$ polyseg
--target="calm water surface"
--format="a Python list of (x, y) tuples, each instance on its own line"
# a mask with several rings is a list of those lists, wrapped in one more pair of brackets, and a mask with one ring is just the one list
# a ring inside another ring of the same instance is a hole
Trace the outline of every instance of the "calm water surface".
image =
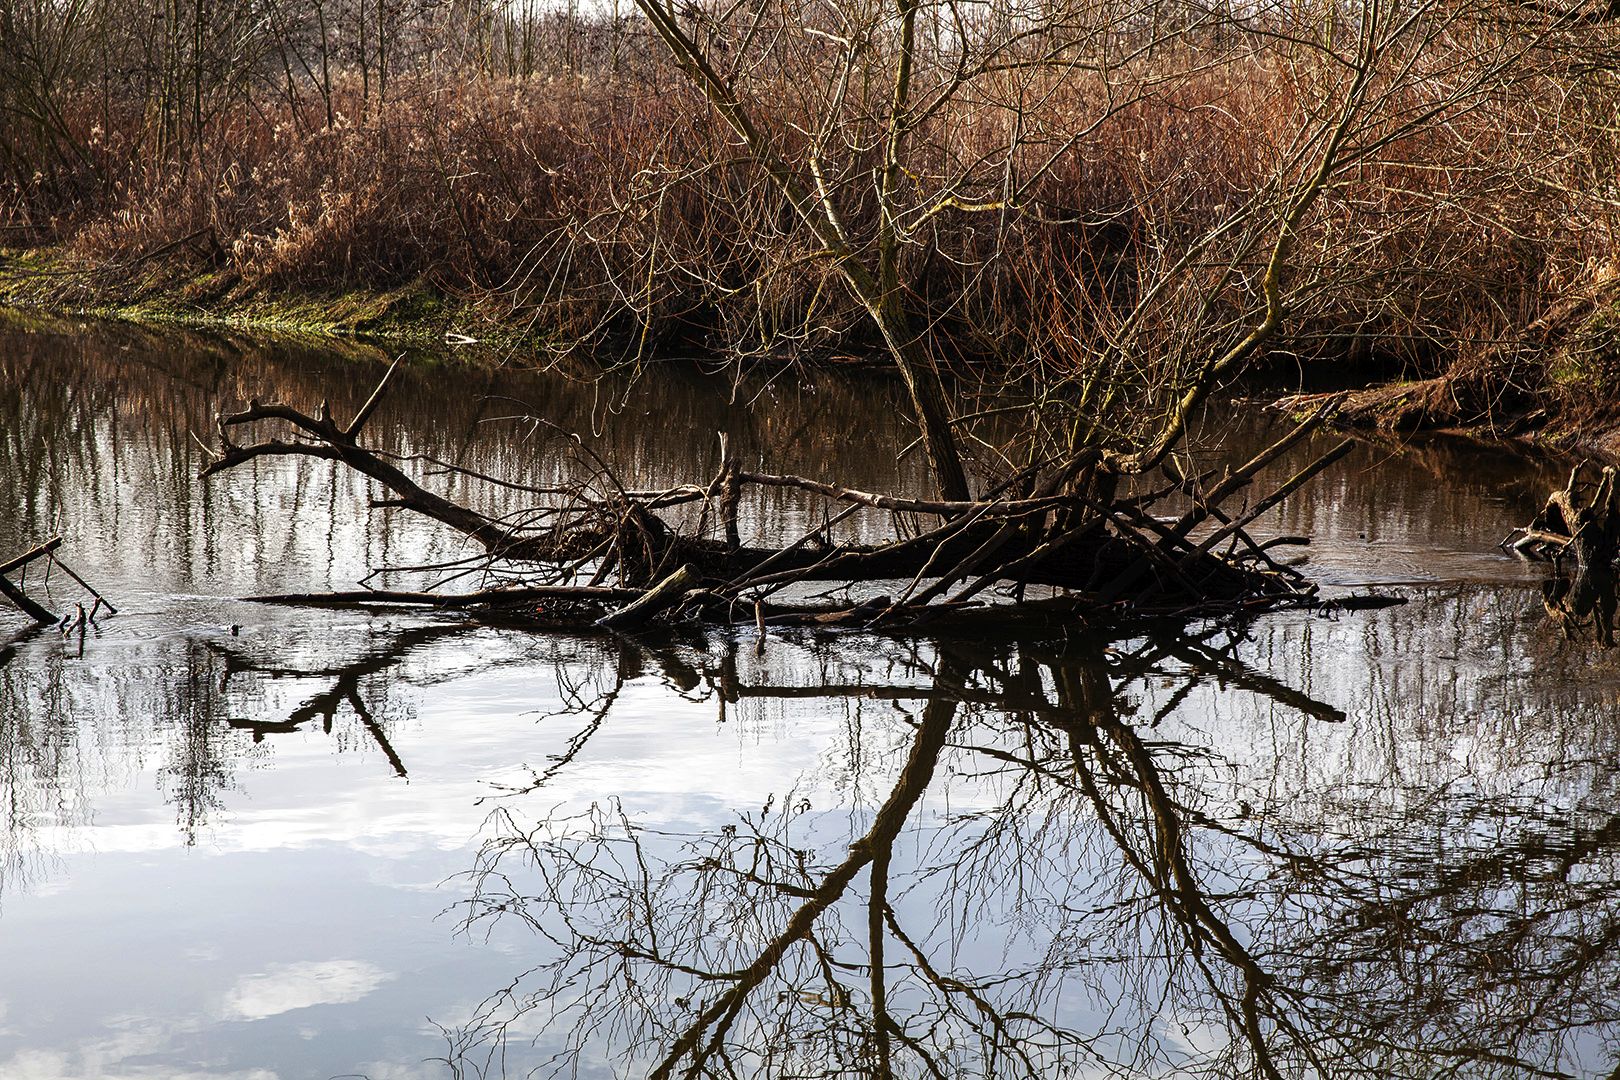
[[(1365, 445), (1267, 522), (1267, 530), (1314, 535), (1311, 569), (1332, 590), (1375, 584), (1412, 602), (1379, 612), (1269, 617), (1246, 632), (1153, 640), (905, 644), (857, 635), (697, 636), (647, 642), (481, 628), (450, 619), (267, 608), (232, 599), (259, 592), (351, 586), (371, 569), (454, 559), (458, 538), (369, 505), (367, 485), (322, 463), (269, 461), (199, 484), (213, 416), (255, 395), (352, 411), (381, 372), (378, 359), (73, 323), (0, 324), (0, 558), (61, 532), (69, 561), (120, 606), (80, 643), (0, 612), (0, 1078), (302, 1078), (644, 1075), (850, 858), (856, 838), (891, 821), (885, 907), (862, 867), (736, 1010), (701, 1075), (871, 1076), (897, 1076), (1612, 1075), (1620, 1026), (1620, 659), (1548, 623), (1533, 572), (1495, 550), (1568, 465), (1463, 444)], [(853, 381), (745, 383), (654, 370), (630, 388), (440, 365), (411, 367), (371, 425), (381, 446), (538, 484), (578, 475), (582, 461), (524, 416), (578, 432), (630, 484), (711, 476), (725, 429), (750, 463), (891, 491), (922, 485), (892, 393)], [(747, 532), (795, 532), (820, 509), (778, 491), (747, 508)], [(1264, 435), (1209, 416), (1201, 445), (1241, 448)], [(507, 496), (441, 477), (447, 493), (491, 507)], [(78, 595), (60, 575), (29, 589), (67, 607)], [(883, 1021), (874, 1020), (873, 925), (882, 954)]]

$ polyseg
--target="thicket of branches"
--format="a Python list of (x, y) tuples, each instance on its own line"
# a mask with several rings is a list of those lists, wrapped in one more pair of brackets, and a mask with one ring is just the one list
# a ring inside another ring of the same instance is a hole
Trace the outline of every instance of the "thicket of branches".
[[(556, 347), (638, 357), (672, 346), (781, 357), (880, 346), (902, 322), (936, 364), (1033, 364), (1050, 392), (1113, 405), (1182, 384), (1269, 316), (1264, 284), (1278, 238), (1289, 233), (1271, 350), (1314, 357), (1381, 351), (1432, 364), (1526, 326), (1546, 304), (1606, 270), (1613, 238), (1615, 38), (1599, 12), (1477, 0), (1349, 5), (1319, 1), (1228, 10), (1157, 0), (961, 3), (697, 3), (588, 8), (416, 0), (142, 0), (2, 0), (0, 19), (0, 229), (11, 244), (57, 243), (136, 288), (206, 273), (205, 299), (269, 288), (391, 287), (421, 279), (543, 329)], [(893, 310), (886, 331), (846, 282), (843, 244)], [(763, 159), (776, 158), (802, 195), (783, 187)], [(1090, 407), (1087, 421), (1133, 414)], [(1324, 163), (1321, 188), (1299, 202)]]

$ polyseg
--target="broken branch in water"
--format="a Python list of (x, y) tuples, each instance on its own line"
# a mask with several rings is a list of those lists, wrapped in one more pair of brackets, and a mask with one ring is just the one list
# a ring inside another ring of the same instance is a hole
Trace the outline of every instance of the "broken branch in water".
[(4, 575), (25, 567), (30, 563), (38, 559), (49, 555), (62, 545), (63, 537), (55, 537), (45, 543), (34, 548), (29, 551), (0, 564), (0, 575)]
[(60, 618), (26, 593), (23, 588), (5, 576), (19, 570), (26, 571), (29, 566), (42, 559), (59, 568), (94, 598), (95, 606), (87, 616), (81, 603), (78, 607), (78, 624), (81, 628), (85, 622), (93, 619), (96, 611), (104, 606), (110, 614), (118, 613), (114, 605), (55, 555), (63, 542), (62, 536), (54, 538), (0, 564), (0, 594), (40, 625), (51, 625), (65, 622), (66, 618)]
[(606, 587), (571, 586), (543, 586), (539, 587), (504, 587), (461, 593), (368, 589), (318, 593), (269, 594), (246, 597), (246, 601), (285, 605), (341, 607), (362, 607), (395, 605), (451, 609), (514, 606), (552, 601), (574, 601), (608, 604), (628, 603), (642, 596), (642, 590)]
[(32, 599), (20, 588), (4, 577), (0, 575), (0, 595), (3, 595), (38, 624), (45, 625), (55, 624), (58, 620), (55, 615)]

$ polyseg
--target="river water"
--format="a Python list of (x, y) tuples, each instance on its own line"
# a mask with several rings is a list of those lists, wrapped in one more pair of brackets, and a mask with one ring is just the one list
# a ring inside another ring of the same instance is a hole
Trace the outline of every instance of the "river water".
[[(0, 1076), (8, 1080), (647, 1075), (796, 918), (817, 917), (747, 984), (698, 1076), (1612, 1075), (1620, 1026), (1620, 659), (1544, 614), (1538, 573), (1496, 550), (1569, 465), (1459, 442), (1364, 445), (1264, 522), (1265, 531), (1312, 534), (1310, 570), (1330, 593), (1376, 588), (1410, 598), (1395, 609), (1266, 617), (1246, 630), (1151, 639), (904, 643), (863, 635), (715, 633), (646, 641), (473, 626), (452, 618), (272, 608), (236, 599), (259, 592), (351, 587), (371, 570), (454, 559), (456, 537), (368, 504), (367, 484), (320, 461), (269, 461), (199, 483), (215, 415), (255, 396), (352, 412), (382, 371), (379, 356), (74, 322), (0, 322), (0, 558), (61, 533), (64, 559), (119, 606), (85, 635), (32, 632), (15, 612), (0, 613)], [(731, 379), (656, 368), (631, 381), (524, 375), (426, 359), (408, 368), (370, 425), (380, 446), (534, 484), (577, 476), (584, 460), (546, 426), (574, 432), (631, 486), (712, 476), (722, 429), (747, 462), (880, 490), (918, 490), (923, 479), (892, 391), (851, 379)], [(745, 506), (746, 534), (796, 533), (820, 510), (789, 492)], [(1237, 451), (1265, 434), (1228, 405), (1206, 417), (1199, 445)], [(512, 494), (441, 476), (445, 492), (493, 508)], [(81, 596), (59, 572), (28, 591), (63, 610)], [(871, 848), (887, 862), (885, 903), (874, 903)]]

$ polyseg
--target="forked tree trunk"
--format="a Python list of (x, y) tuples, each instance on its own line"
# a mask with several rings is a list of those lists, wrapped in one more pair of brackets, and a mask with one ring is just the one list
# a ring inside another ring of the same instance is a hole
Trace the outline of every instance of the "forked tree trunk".
[[(941, 498), (955, 502), (969, 498), (969, 487), (956, 445), (937, 372), (920, 346), (902, 301), (895, 272), (897, 252), (890, 201), (896, 174), (894, 156), (908, 89), (909, 55), (897, 84), (895, 110), (891, 118), (890, 164), (879, 196), (885, 232), (879, 243), (879, 266), (875, 269), (861, 261), (825, 191), (814, 194), (815, 186), (801, 177), (762, 136), (749, 111), (739, 102), (728, 80), (720, 75), (701, 46), (680, 27), (672, 13), (655, 0), (634, 0), (679, 65), (689, 75), (718, 114), (745, 144), (751, 157), (793, 207), (795, 212), (822, 244), (850, 289), (874, 320), (907, 387), (924, 440)], [(915, 8), (901, 10), (909, 34)]]

